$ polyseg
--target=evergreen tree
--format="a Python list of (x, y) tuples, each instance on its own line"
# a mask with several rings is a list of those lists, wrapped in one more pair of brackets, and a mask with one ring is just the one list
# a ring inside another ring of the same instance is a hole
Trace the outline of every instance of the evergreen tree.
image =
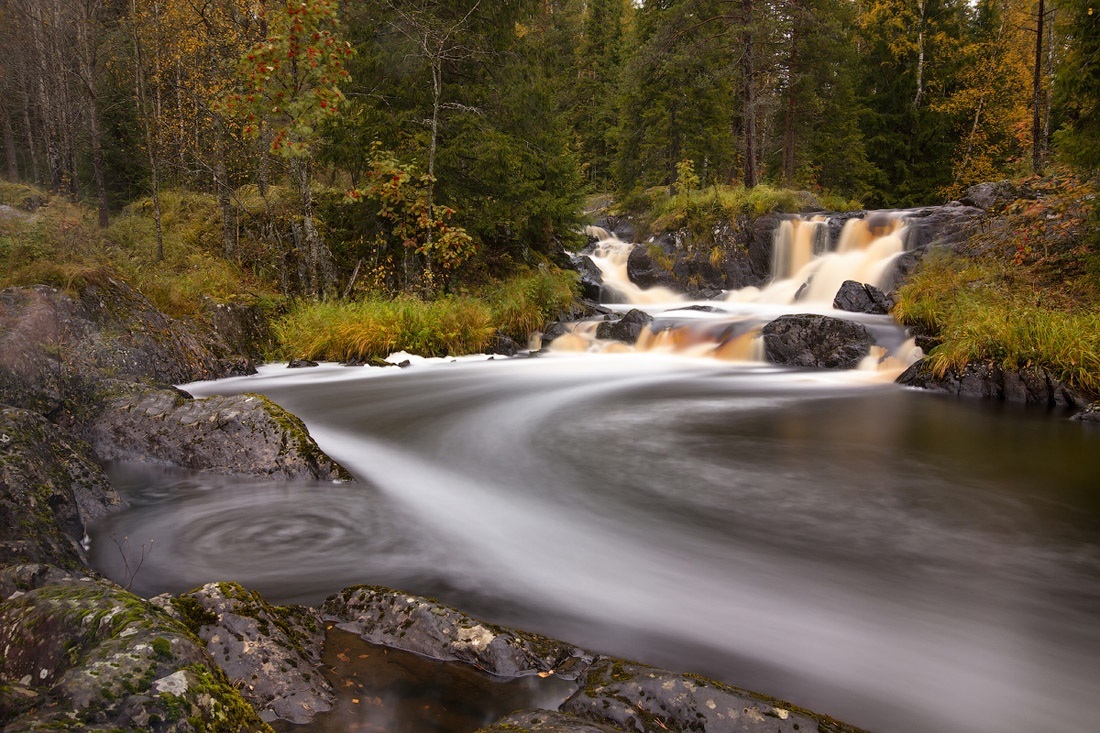
[(1100, 166), (1100, 4), (1093, 0), (1064, 0), (1062, 6), (1066, 53), (1059, 70), (1057, 89), (1059, 104), (1064, 121), (1056, 137), (1056, 142), (1062, 155), (1073, 164), (1095, 172)]

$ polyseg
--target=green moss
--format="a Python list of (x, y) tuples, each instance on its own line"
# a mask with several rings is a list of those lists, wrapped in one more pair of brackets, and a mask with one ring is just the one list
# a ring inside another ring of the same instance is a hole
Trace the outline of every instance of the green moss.
[(217, 624), (217, 616), (203, 607), (194, 597), (185, 595), (172, 598), (170, 602), (174, 609), (179, 615), (183, 623), (191, 633), (197, 637), (202, 626)]

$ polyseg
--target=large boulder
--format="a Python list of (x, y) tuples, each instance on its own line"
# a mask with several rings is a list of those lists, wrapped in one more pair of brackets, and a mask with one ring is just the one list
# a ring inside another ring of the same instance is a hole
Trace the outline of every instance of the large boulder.
[(842, 284), (837, 293), (832, 304), (834, 308), (848, 312), (871, 314), (888, 314), (893, 306), (893, 301), (878, 288), (873, 285), (852, 280), (846, 280)]
[(195, 399), (180, 389), (154, 387), (133, 383), (115, 382), (102, 385), (104, 408), (87, 431), (87, 439), (102, 460), (124, 460), (160, 463), (216, 473), (328, 480), (351, 480), (349, 473), (320, 450), (301, 420), (262, 395), (250, 394)]
[(855, 733), (858, 729), (831, 719), (796, 708), (784, 702), (694, 676), (683, 675), (611, 658), (599, 658), (589, 669), (581, 688), (561, 705), (561, 710), (585, 720), (614, 726), (626, 731), (692, 731), (702, 733), (790, 733), (816, 730), (820, 733)]
[(75, 297), (49, 287), (11, 288), (0, 291), (0, 393), (8, 404), (33, 409), (58, 421), (66, 415), (82, 415), (94, 406), (94, 383), (103, 378), (147, 380), (168, 384), (215, 378), (250, 370), (250, 366), (234, 359), (220, 357), (211, 347), (217, 342), (160, 313), (146, 298), (122, 282), (107, 278), (102, 282), (88, 285)]
[(22, 409), (0, 406), (0, 563), (47, 563), (69, 568), (79, 568), (88, 559), (82, 543), (87, 523), (123, 506), (123, 502), (91, 455), (86, 445), (71, 437), (38, 414)]
[(3, 730), (99, 731), (144, 730), (165, 733), (272, 731), (235, 689), (189, 631), (158, 608), (109, 582), (42, 566), (10, 566), (0, 570), (0, 587), (4, 596), (0, 610), (0, 724)]
[(1019, 369), (1006, 369), (993, 362), (968, 363), (961, 368), (950, 367), (940, 374), (933, 370), (929, 359), (922, 359), (912, 365), (896, 379), (899, 384), (941, 392), (961, 397), (980, 398), (1059, 407), (1084, 407), (1088, 401), (1041, 366), (1030, 366)]
[(790, 366), (841, 369), (855, 368), (868, 353), (874, 341), (866, 327), (852, 321), (815, 314), (795, 314), (783, 316), (765, 325), (762, 331), (767, 362)]
[(591, 656), (571, 645), (534, 634), (485, 623), (436, 601), (378, 586), (352, 586), (327, 599), (322, 608), (323, 617), (336, 622), (338, 628), (358, 635), (366, 641), (405, 650), (443, 661), (456, 661), (472, 664), (485, 671), (501, 677), (515, 677), (538, 673), (552, 673), (565, 679), (574, 679), (586, 669)]
[(271, 606), (257, 593), (234, 583), (209, 583), (177, 597), (159, 596), (151, 601), (183, 623), (205, 643), (205, 649), (241, 693), (259, 712), (260, 717), (267, 721), (281, 719), (297, 724), (309, 723), (315, 715), (332, 709), (335, 696), (321, 669), (321, 652), (326, 637), (318, 610), (300, 606)]
[(602, 299), (603, 287), (603, 275), (600, 269), (590, 257), (585, 254), (571, 258), (571, 267), (580, 274), (580, 285), (582, 297), (599, 303)]

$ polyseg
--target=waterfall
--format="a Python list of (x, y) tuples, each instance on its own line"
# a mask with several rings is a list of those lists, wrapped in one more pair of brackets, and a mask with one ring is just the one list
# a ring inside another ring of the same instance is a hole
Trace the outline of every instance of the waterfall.
[(823, 216), (786, 219), (774, 230), (770, 281), (762, 287), (747, 287), (726, 292), (722, 300), (690, 302), (686, 296), (665, 287), (642, 288), (631, 280), (627, 271), (630, 254), (639, 244), (624, 242), (603, 228), (589, 227), (585, 232), (597, 240), (589, 256), (601, 272), (604, 288), (617, 297), (607, 307), (622, 312), (636, 307), (654, 316), (654, 322), (643, 330), (633, 346), (598, 338), (594, 322), (575, 324), (570, 332), (550, 342), (551, 350), (577, 352), (657, 352), (744, 362), (764, 362), (760, 330), (765, 323), (784, 313), (811, 312), (858, 319), (878, 329), (875, 336), (886, 341), (860, 368), (901, 371), (919, 355), (890, 318), (850, 314), (832, 309), (832, 302), (844, 281), (853, 280), (885, 289), (891, 278), (895, 259), (904, 251), (905, 223), (903, 212), (875, 212), (865, 218), (847, 219), (835, 240), (831, 242), (829, 220)]

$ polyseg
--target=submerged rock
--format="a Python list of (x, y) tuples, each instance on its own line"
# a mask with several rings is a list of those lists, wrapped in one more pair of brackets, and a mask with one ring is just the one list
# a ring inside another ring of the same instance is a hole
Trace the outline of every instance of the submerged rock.
[(584, 671), (592, 656), (569, 644), (533, 634), (480, 622), (464, 613), (429, 599), (378, 586), (352, 586), (327, 599), (322, 608), (324, 618), (335, 621), (338, 628), (357, 634), (366, 641), (409, 651), (439, 660), (465, 662), (497, 676), (514, 677), (538, 673), (552, 673), (565, 679), (573, 679)]
[(762, 331), (767, 361), (788, 366), (841, 369), (855, 368), (868, 353), (874, 341), (866, 327), (861, 324), (846, 320), (815, 314), (796, 314), (783, 316), (765, 325)]
[(692, 675), (682, 675), (646, 666), (609, 658), (600, 658), (591, 666), (580, 690), (563, 703), (561, 710), (588, 721), (612, 725), (626, 731), (696, 731), (700, 733), (793, 733), (797, 731), (817, 731), (821, 733), (855, 733), (859, 729), (791, 706), (784, 702)]
[(962, 397), (972, 397), (1057, 407), (1083, 406), (1087, 401), (1073, 389), (1064, 384), (1041, 366), (1032, 366), (1019, 369), (1006, 369), (992, 362), (968, 363), (960, 370), (950, 366), (942, 375), (935, 374), (926, 358), (912, 365), (897, 378), (896, 382), (903, 385), (943, 392)]
[(17, 566), (0, 569), (0, 586), (6, 593), (0, 605), (0, 645), (6, 651), (0, 658), (0, 728), (7, 730), (56, 730), (73, 731), (152, 730), (167, 733), (202, 731), (270, 731), (185, 627), (151, 604), (107, 581), (39, 566)]
[(235, 583), (211, 583), (177, 597), (159, 596), (152, 601), (185, 625), (206, 644), (206, 650), (248, 702), (255, 706), (262, 718), (269, 721), (278, 718), (297, 724), (308, 723), (317, 714), (332, 709), (335, 696), (321, 669), (321, 652), (324, 642), (324, 630), (318, 610), (299, 606), (273, 606), (265, 602), (258, 593), (246, 589)]
[(123, 506), (123, 502), (91, 455), (86, 445), (72, 438), (38, 414), (25, 410), (0, 406), (0, 563), (48, 563), (69, 568), (79, 568), (87, 559), (82, 543), (87, 523)]
[(328, 480), (351, 480), (350, 474), (320, 450), (301, 420), (262, 395), (250, 394), (195, 399), (179, 389), (151, 387), (130, 383), (113, 383), (103, 388), (115, 392), (88, 431), (89, 441), (101, 459), (153, 462), (218, 473)]

